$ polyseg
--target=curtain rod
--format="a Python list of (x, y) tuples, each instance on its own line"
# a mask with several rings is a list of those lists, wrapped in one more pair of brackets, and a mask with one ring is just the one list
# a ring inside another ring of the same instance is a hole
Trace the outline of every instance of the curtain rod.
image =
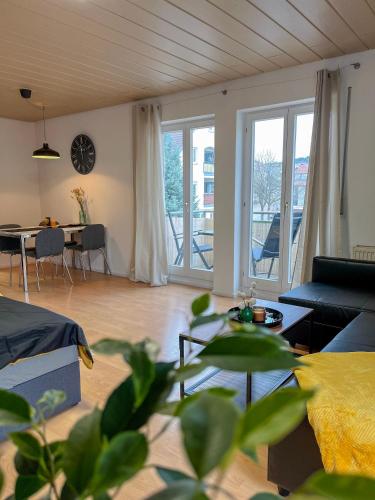
[[(221, 94), (225, 96), (230, 92), (230, 93), (242, 90), (246, 90), (260, 87), (277, 85), (280, 84), (287, 83), (291, 80), (287, 80), (283, 81), (271, 82), (266, 83), (251, 85), (244, 87), (235, 88), (231, 89), (222, 89), (198, 96), (188, 97), (184, 99), (180, 99), (168, 102), (162, 106), (166, 106), (187, 101), (194, 100)], [(356, 70), (360, 69), (361, 65), (358, 61), (344, 66), (338, 66), (337, 70), (338, 69), (344, 69), (352, 66)], [(295, 79), (292, 81), (301, 81), (310, 80), (310, 77), (303, 78)], [(267, 73), (262, 73), (260, 74), (264, 75)], [(253, 76), (258, 76), (257, 74)]]

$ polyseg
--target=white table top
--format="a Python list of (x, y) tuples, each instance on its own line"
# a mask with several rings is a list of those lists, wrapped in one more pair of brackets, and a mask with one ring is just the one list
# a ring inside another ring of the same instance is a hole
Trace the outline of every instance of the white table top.
[[(35, 226), (31, 227), (12, 228), (6, 229), (0, 229), (0, 236), (3, 236), (15, 238), (22, 238), (20, 237), (27, 238), (34, 237), (42, 230), (46, 228), (46, 226)], [(63, 224), (56, 227), (61, 228), (67, 234), (80, 232), (87, 226), (78, 224), (74, 225), (75, 224), (69, 224), (65, 225)]]

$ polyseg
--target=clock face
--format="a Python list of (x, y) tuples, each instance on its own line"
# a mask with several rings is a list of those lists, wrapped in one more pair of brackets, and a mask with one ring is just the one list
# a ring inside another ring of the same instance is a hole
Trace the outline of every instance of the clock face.
[(76, 136), (72, 143), (71, 150), (71, 160), (74, 167), (77, 172), (83, 175), (85, 175), (91, 172), (95, 164), (96, 157), (95, 148), (93, 142), (87, 135), (81, 134)]

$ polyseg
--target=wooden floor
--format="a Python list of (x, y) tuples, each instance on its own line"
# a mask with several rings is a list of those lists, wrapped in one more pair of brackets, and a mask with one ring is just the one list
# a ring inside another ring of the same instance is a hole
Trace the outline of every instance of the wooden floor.
[[(61, 278), (51, 279), (47, 271), (47, 279), (41, 282), (41, 293), (36, 291), (34, 278), (31, 271), (29, 299), (30, 303), (44, 307), (67, 316), (78, 322), (83, 328), (90, 344), (104, 337), (109, 337), (137, 341), (147, 336), (159, 342), (161, 346), (161, 358), (165, 360), (178, 360), (178, 333), (186, 329), (192, 299), (203, 292), (200, 289), (172, 284), (165, 287), (154, 288), (141, 284), (135, 284), (124, 278), (107, 276), (97, 273), (89, 273), (87, 282), (81, 281), (79, 271), (73, 271), (74, 286), (70, 286)], [(82, 401), (79, 405), (48, 421), (49, 439), (60, 439), (65, 438), (72, 424), (96, 405), (102, 406), (109, 392), (130, 373), (120, 357), (109, 357), (96, 355), (93, 371), (81, 366), (82, 388)], [(247, 499), (258, 491), (272, 491), (276, 490), (266, 479), (266, 454), (264, 449), (258, 466), (240, 454), (228, 472), (223, 485), (237, 500)], [(180, 445), (180, 439), (177, 420), (162, 437), (154, 443), (149, 463), (175, 468), (180, 467), (189, 470), (183, 457)], [(162, 486), (161, 482), (152, 470), (148, 469), (126, 484), (117, 498), (132, 500), (142, 499)], [(1, 466), (6, 472), (7, 493), (11, 490), (15, 475), (13, 471), (12, 460), (14, 449), (10, 443), (0, 444)], [(0, 269), (0, 293), (13, 299), (26, 300), (22, 290), (16, 283), (10, 288), (8, 284), (8, 270)], [(224, 311), (234, 304), (233, 300), (220, 297), (213, 297), (213, 303), (216, 310)], [(163, 423), (165, 417), (155, 416), (148, 431), (153, 436)]]

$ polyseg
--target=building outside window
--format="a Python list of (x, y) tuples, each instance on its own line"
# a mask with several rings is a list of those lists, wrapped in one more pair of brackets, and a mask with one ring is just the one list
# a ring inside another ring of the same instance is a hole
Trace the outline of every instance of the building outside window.
[(215, 155), (214, 148), (212, 147), (206, 147), (204, 150), (204, 163), (207, 164), (214, 164), (215, 159)]

